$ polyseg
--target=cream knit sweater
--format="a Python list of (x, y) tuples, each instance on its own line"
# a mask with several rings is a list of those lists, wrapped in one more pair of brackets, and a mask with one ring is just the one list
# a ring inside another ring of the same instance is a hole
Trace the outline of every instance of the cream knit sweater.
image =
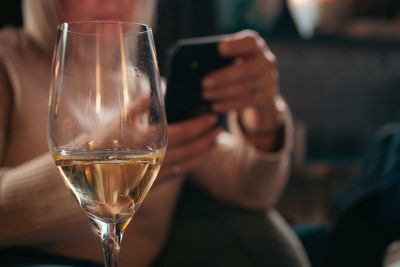
[[(29, 246), (72, 257), (102, 262), (103, 258), (99, 238), (94, 234), (86, 216), (65, 187), (48, 152), (46, 136), (47, 101), (49, 88), (51, 59), (41, 55), (32, 46), (22, 31), (11, 29), (0, 32), (0, 247), (19, 245)], [(285, 131), (284, 144), (281, 150), (275, 153), (262, 153), (247, 141), (236, 121), (236, 114), (229, 114), (230, 133), (224, 132), (219, 136), (217, 148), (192, 175), (195, 182), (222, 200), (253, 209), (264, 209), (273, 207), (287, 181), (290, 161), (290, 153), (292, 146), (292, 124), (289, 111), (286, 107), (282, 114), (285, 122)], [(121, 253), (121, 266), (146, 266), (157, 254), (165, 241), (174, 209), (184, 178), (176, 178), (156, 186), (150, 191), (142, 206), (125, 233)]]

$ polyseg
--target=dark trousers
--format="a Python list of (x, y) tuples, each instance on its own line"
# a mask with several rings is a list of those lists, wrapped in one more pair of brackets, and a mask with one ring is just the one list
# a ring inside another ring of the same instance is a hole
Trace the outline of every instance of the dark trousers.
[[(307, 266), (308, 262), (302, 247), (294, 233), (291, 229), (275, 210), (265, 211), (251, 211), (219, 201), (212, 197), (206, 192), (188, 181), (184, 186), (173, 219), (168, 239), (159, 255), (153, 263), (151, 267), (178, 266), (216, 266), (220, 267), (270, 266), (290, 267)], [(56, 256), (19, 248), (0, 251), (1, 266), (20, 266), (24, 264), (60, 264), (74, 266), (99, 266), (99, 265)]]
[(212, 197), (206, 192), (189, 182), (184, 186), (175, 215), (169, 237), (163, 250), (151, 267), (178, 266), (231, 266), (279, 266), (284, 267), (307, 266), (308, 262), (304, 253), (303, 248), (291, 229), (275, 210), (265, 211), (251, 211), (219, 201)]
[(384, 254), (389, 244), (400, 237), (399, 229), (393, 229), (386, 226), (382, 220), (380, 203), (381, 203), (379, 194), (372, 194), (360, 201), (350, 209), (339, 219), (335, 228), (332, 234), (326, 266), (328, 267), (339, 266), (353, 266), (374, 267), (382, 266)]

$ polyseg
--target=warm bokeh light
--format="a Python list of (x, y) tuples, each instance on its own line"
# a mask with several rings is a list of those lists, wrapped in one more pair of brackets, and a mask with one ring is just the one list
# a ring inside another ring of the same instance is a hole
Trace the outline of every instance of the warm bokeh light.
[(318, 22), (319, 14), (319, 0), (287, 0), (289, 9), (296, 26), (300, 35), (304, 38), (310, 38), (313, 36), (315, 28)]
[(296, 5), (308, 2), (311, 0), (289, 0), (289, 3), (292, 4)]
[(90, 140), (87, 144), (88, 145), (88, 149), (90, 150), (94, 150), (94, 140)]
[[(101, 114), (101, 73), (100, 54), (100, 49), (99, 38), (100, 37), (96, 36), (96, 114)], [(98, 31), (98, 26), (97, 29)]]
[(126, 58), (124, 44), (123, 39), (123, 35), (124, 35), (121, 24), (119, 24), (119, 39), (120, 43), (121, 61), (121, 72), (122, 78), (121, 78), (123, 89), (123, 95), (124, 103), (123, 101), (124, 109), (124, 120), (128, 120), (128, 114), (129, 110), (128, 106), (130, 99), (129, 100), (128, 81), (127, 77)]

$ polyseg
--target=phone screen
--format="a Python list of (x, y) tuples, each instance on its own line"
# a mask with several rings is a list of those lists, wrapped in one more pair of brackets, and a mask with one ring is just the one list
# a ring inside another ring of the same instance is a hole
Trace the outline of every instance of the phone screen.
[(203, 77), (214, 70), (221, 68), (233, 62), (233, 58), (225, 58), (220, 55), (217, 48), (218, 44), (224, 36), (214, 36), (186, 39), (182, 39), (173, 45), (168, 54), (167, 69), (167, 80), (166, 103), (167, 117), (169, 122), (174, 122), (179, 121), (199, 115), (203, 113), (212, 112), (210, 103), (202, 98), (201, 93), (201, 82)]

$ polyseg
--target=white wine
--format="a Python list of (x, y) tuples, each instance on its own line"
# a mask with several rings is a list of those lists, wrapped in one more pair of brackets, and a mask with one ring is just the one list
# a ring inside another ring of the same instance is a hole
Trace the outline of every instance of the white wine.
[(87, 215), (93, 219), (99, 219), (105, 222), (120, 222), (131, 218), (137, 210), (151, 187), (159, 171), (165, 153), (130, 154), (122, 152), (99, 152), (95, 153), (89, 152), (71, 154), (66, 156), (57, 154), (52, 155), (66, 185), (72, 192)]

